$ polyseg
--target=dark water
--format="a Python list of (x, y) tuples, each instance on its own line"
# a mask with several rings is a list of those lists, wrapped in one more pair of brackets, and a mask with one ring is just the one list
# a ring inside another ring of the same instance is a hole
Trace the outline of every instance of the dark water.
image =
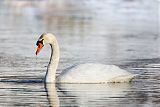
[[(56, 107), (122, 107), (160, 107), (160, 58), (159, 15), (159, 0), (78, 0), (61, 0), (57, 1), (47, 0), (1, 0), (0, 3), (0, 78), (0, 107), (47, 107), (51, 106)], [(64, 69), (76, 63), (95, 62), (118, 65), (132, 73), (139, 74), (130, 84), (52, 84), (44, 84), (42, 79), (44, 78), (46, 68), (50, 55), (50, 47), (46, 45), (37, 58), (35, 55), (36, 46), (35, 44), (40, 34), (45, 32), (50, 32), (55, 34), (59, 42), (61, 51), (61, 57), (57, 75)]]

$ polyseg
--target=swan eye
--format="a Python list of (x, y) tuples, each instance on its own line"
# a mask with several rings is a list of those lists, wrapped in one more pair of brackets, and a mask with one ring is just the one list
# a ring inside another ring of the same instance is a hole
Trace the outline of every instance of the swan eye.
[(38, 40), (36, 44), (38, 47), (38, 45), (40, 42), (43, 46), (43, 41), (44, 39), (40, 40)]

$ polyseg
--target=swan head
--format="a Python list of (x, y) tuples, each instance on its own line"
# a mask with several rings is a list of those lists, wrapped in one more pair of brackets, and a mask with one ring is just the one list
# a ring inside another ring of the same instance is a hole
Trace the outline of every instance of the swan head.
[(36, 56), (38, 54), (45, 44), (53, 44), (54, 40), (55, 40), (55, 36), (53, 34), (49, 33), (43, 33), (39, 38), (36, 44), (38, 46), (36, 52)]

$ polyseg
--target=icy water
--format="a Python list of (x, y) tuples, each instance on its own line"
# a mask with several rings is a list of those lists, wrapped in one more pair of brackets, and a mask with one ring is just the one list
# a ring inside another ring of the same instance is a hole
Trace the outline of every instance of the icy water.
[[(0, 3), (0, 107), (160, 107), (160, 52), (159, 19), (158, 15), (159, 13), (159, 0), (56, 0), (1, 0)], [(46, 67), (50, 56), (50, 46), (45, 46), (39, 55), (36, 57), (35, 52), (36, 48), (35, 44), (40, 34), (45, 32), (50, 32), (55, 34), (60, 44), (61, 56), (59, 65), (57, 75), (63, 70), (68, 67), (78, 63), (95, 62), (106, 64), (114, 64), (133, 73), (139, 75), (129, 84), (124, 83), (120, 84), (44, 84), (43, 79), (46, 71)]]

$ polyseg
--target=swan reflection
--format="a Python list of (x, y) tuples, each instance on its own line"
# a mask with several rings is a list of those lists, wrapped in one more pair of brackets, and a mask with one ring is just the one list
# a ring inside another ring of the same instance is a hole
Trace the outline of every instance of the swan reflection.
[(45, 88), (47, 93), (47, 99), (48, 97), (49, 105), (52, 107), (59, 107), (59, 100), (56, 88), (56, 84), (52, 83), (52, 84), (47, 83), (49, 84), (45, 84)]
[(97, 106), (95, 107), (102, 106), (113, 105), (114, 101), (117, 104), (119, 101), (120, 103), (127, 94), (128, 90), (130, 90), (130, 84), (124, 83), (121, 84), (117, 83), (112, 83), (108, 84), (47, 84), (45, 85), (46, 89), (47, 95), (48, 100), (51, 107), (60, 107), (60, 105), (63, 106), (80, 106), (78, 107), (85, 106)]

